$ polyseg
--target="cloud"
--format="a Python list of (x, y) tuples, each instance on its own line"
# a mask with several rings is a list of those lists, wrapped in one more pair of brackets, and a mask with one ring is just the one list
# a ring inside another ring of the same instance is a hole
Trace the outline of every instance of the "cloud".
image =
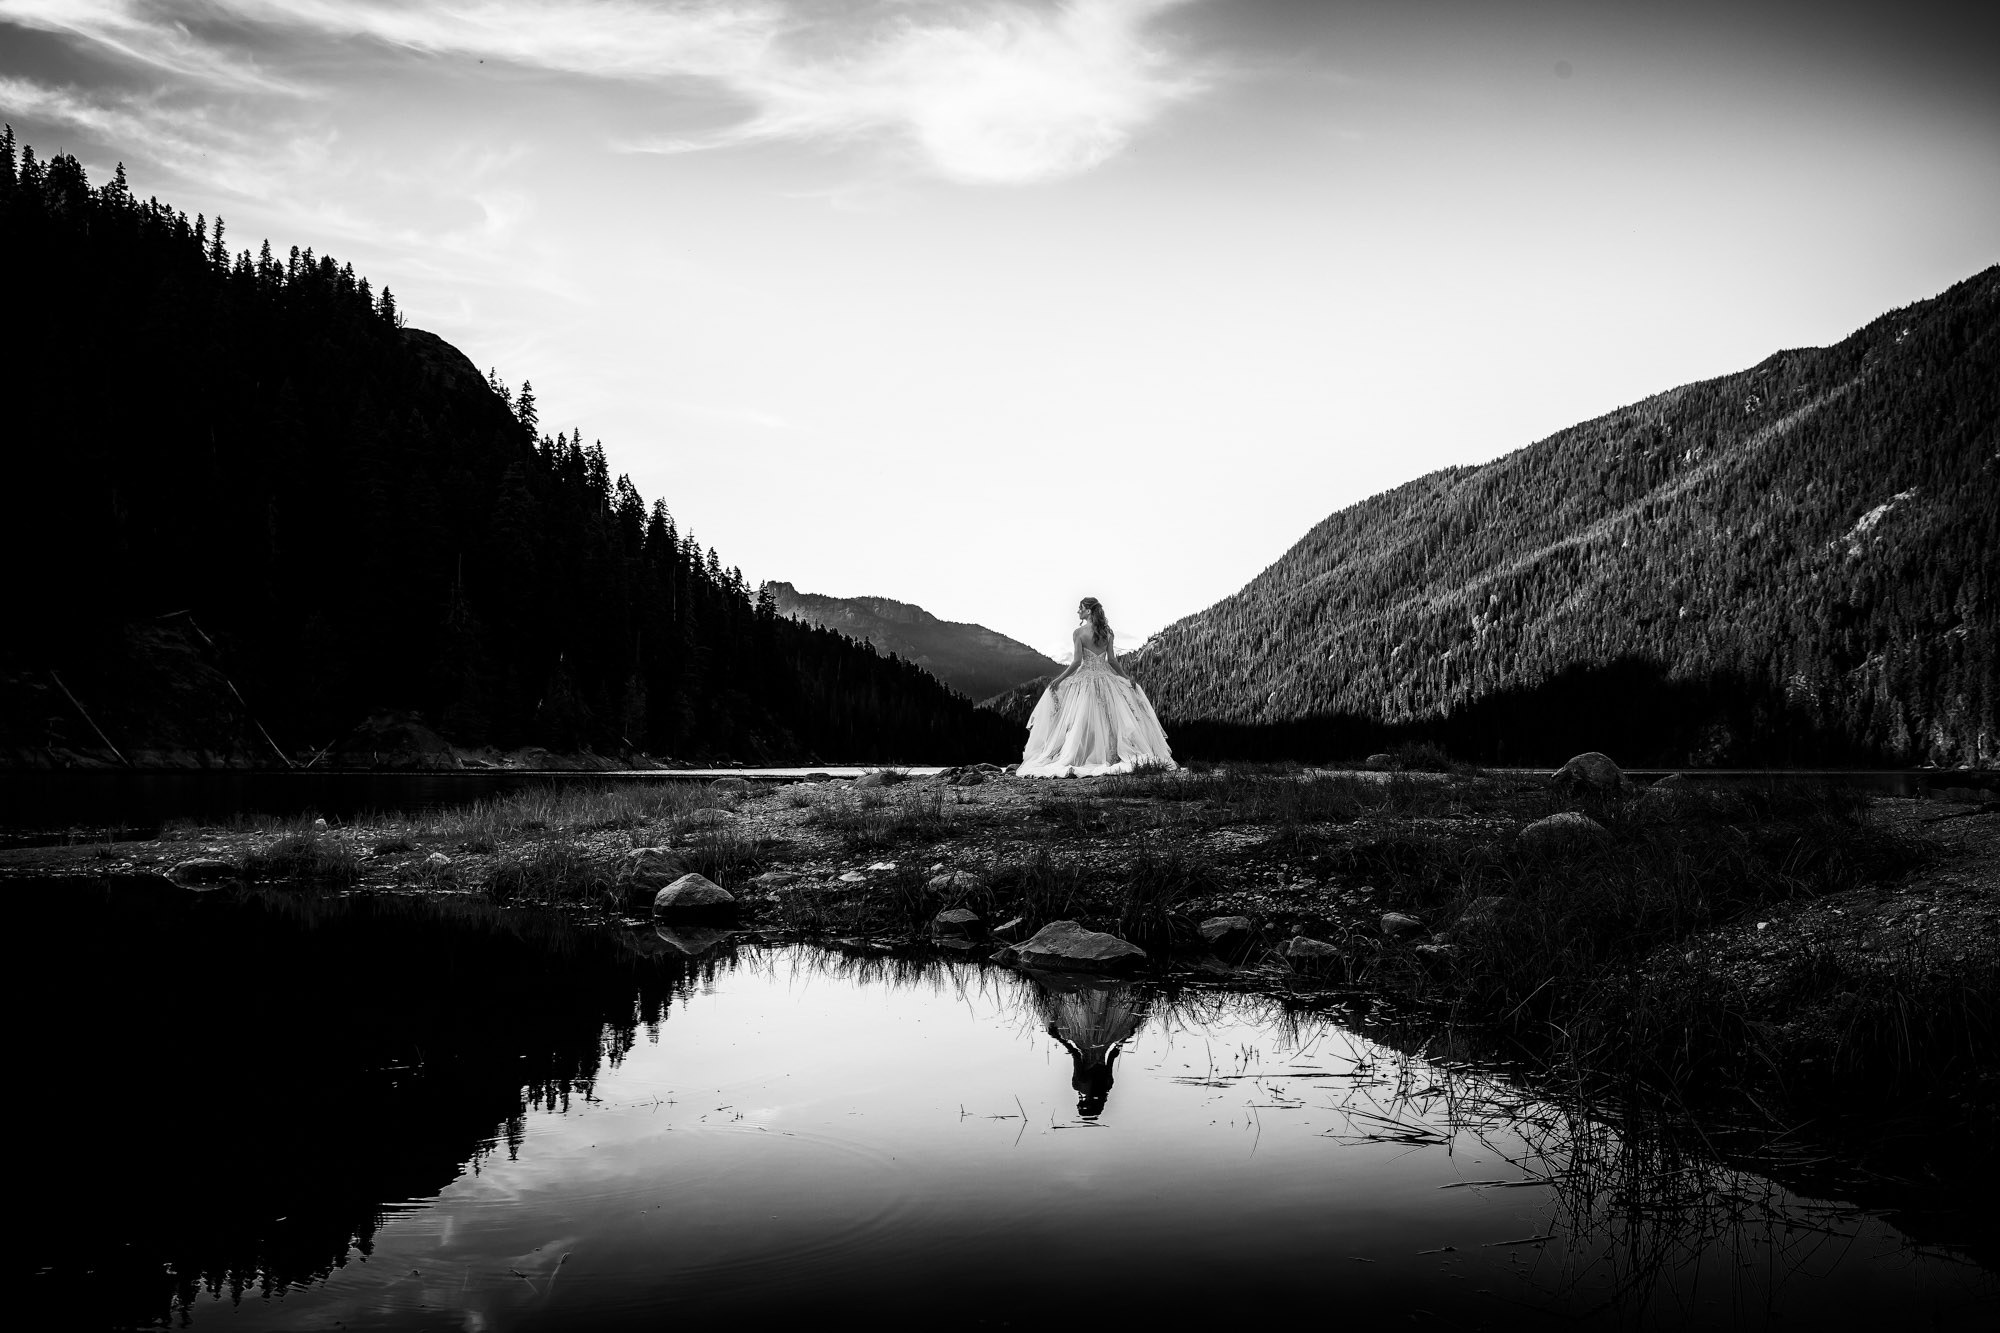
[(1202, 91), (1211, 76), (1155, 32), (1156, 18), (1197, 0), (698, 0), (645, 4), (628, 0), (39, 0), (0, 0), (0, 21), (56, 32), (189, 90), (308, 99), (338, 95), (323, 57), (328, 43), (359, 43), (429, 59), (483, 60), (568, 78), (615, 82), (714, 102), (739, 118), (719, 131), (637, 140), (620, 145), (636, 151), (687, 152), (769, 141), (886, 146), (929, 172), (971, 184), (1026, 184), (1074, 175), (1105, 162), (1168, 109)]

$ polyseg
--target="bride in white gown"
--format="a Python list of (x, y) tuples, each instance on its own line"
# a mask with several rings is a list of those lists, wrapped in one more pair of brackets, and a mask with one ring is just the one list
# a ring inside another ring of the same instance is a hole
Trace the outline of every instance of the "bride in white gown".
[(1028, 740), (1018, 772), (1023, 777), (1075, 777), (1128, 773), (1141, 766), (1175, 768), (1165, 735), (1143, 690), (1118, 663), (1111, 629), (1099, 600), (1085, 597), (1079, 606), (1080, 621), (1073, 633), (1072, 663), (1051, 682), (1032, 713)]

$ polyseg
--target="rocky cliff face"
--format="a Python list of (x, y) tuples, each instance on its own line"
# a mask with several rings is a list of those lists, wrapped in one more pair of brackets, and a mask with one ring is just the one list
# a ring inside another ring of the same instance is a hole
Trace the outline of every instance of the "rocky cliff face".
[(943, 621), (918, 606), (883, 597), (868, 596), (845, 598), (801, 592), (787, 581), (764, 584), (781, 615), (837, 631), (915, 663), (969, 698), (982, 699), (1003, 692), (1023, 681), (1060, 670), (1058, 663), (1026, 645), (978, 624)]

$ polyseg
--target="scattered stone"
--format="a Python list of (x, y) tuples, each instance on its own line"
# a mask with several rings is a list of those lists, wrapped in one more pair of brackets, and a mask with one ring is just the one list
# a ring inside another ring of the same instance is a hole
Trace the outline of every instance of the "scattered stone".
[(1419, 919), (1397, 912), (1387, 912), (1380, 919), (1380, 928), (1385, 937), (1396, 938), (1424, 930), (1424, 925)]
[(847, 871), (838, 877), (839, 881), (845, 883), (868, 883), (868, 875), (858, 871)]
[(1070, 920), (1049, 922), (1022, 944), (998, 951), (994, 959), (1025, 966), (1061, 970), (1109, 971), (1134, 967), (1144, 962), (1147, 956), (1144, 950), (1111, 934), (1089, 930)]
[(935, 938), (976, 939), (984, 934), (984, 923), (977, 913), (965, 908), (953, 908), (938, 913), (932, 922), (931, 933)]
[(994, 928), (991, 933), (995, 938), (1007, 941), (1018, 939), (1025, 929), (1025, 918), (1016, 916)]
[(897, 864), (893, 862), (877, 862), (866, 867), (867, 871), (872, 873), (879, 872), (894, 872), (897, 868)]
[(425, 859), (425, 864), (431, 868), (440, 869), (449, 867), (452, 863), (451, 858), (442, 852), (433, 852)]
[(1368, 755), (1364, 761), (1365, 768), (1372, 771), (1387, 771), (1394, 767), (1394, 757), (1384, 752)]
[(976, 770), (960, 772), (950, 780), (952, 786), (965, 786), (982, 785), (989, 780), (987, 774), (982, 771)]
[(1006, 768), (987, 762), (983, 762), (972, 766), (975, 770), (991, 775), (998, 775), (1013, 771), (1013, 765)]
[(774, 870), (768, 871), (753, 878), (750, 883), (768, 892), (775, 892), (793, 887), (801, 877), (797, 873), (786, 871)]
[(893, 786), (905, 780), (906, 776), (903, 772), (893, 769), (881, 769), (866, 773), (855, 781), (856, 787), (875, 788)]
[(185, 885), (214, 883), (236, 878), (238, 873), (236, 865), (228, 861), (211, 857), (199, 857), (182, 861), (174, 865), (168, 873), (170, 879)]
[(1522, 845), (1533, 851), (1551, 851), (1605, 841), (1611, 836), (1601, 824), (1580, 812), (1566, 811), (1536, 821), (1524, 827), (1520, 836)]
[(322, 817), (315, 819), (313, 826), (316, 832), (325, 832), (328, 828), (327, 821)]
[(721, 794), (729, 794), (739, 796), (750, 796), (756, 794), (757, 788), (750, 780), (737, 776), (725, 776), (708, 783), (709, 790)]
[(832, 781), (832, 775), (825, 772), (814, 771), (804, 775), (804, 781), (810, 783), (818, 783)]
[(729, 892), (698, 873), (688, 873), (658, 891), (652, 909), (657, 913), (705, 910), (732, 907), (736, 900)]
[(1413, 953), (1430, 958), (1447, 958), (1453, 956), (1456, 951), (1455, 946), (1449, 942), (1420, 944), (1413, 947)]
[(1257, 935), (1257, 928), (1250, 918), (1242, 916), (1220, 916), (1206, 919), (1200, 922), (1197, 929), (1204, 941), (1217, 953), (1236, 953), (1248, 946)]
[(1587, 790), (1610, 793), (1623, 790), (1629, 785), (1625, 775), (1616, 763), (1600, 752), (1585, 752), (1571, 758), (1551, 776), (1551, 785), (1570, 790)]

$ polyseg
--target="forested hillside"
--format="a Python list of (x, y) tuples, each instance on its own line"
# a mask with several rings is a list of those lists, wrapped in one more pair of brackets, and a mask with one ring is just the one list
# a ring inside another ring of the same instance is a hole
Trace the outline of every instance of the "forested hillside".
[(2000, 569), (2000, 269), (1989, 269), (1935, 298), (1886, 315), (1833, 347), (1782, 352), (1745, 372), (1673, 390), (1572, 428), (1486, 465), (1441, 471), (1333, 514), (1237, 594), (1162, 631), (1134, 665), (1164, 715), (1210, 747), (1293, 750), (1309, 736), (1377, 743), (1396, 734), (1441, 739), (1472, 758), (1546, 760), (1578, 741), (1618, 735), (1631, 762), (1854, 761), (1990, 763), (1996, 759), (1996, 583)]
[[(783, 619), (657, 500), (649, 504), (578, 431), (543, 433), (528, 384), (515, 394), (435, 336), (404, 327), (392, 297), (329, 256), (230, 249), (222, 220), (187, 216), (130, 192), (123, 175), (94, 189), (73, 157), (16, 156), (11, 130), (0, 138), (0, 260), (6, 264), (4, 486), (7, 638), (0, 648), (0, 745), (15, 762), (55, 762), (98, 747), (80, 712), (119, 717), (128, 729), (148, 726), (147, 709), (112, 694), (144, 672), (118, 666), (176, 624), (198, 624), (206, 665), (275, 740), (257, 751), (310, 752), (385, 709), (415, 709), (455, 742), (696, 757), (946, 760), (999, 757), (1016, 744), (1013, 730), (916, 668), (835, 633)], [(155, 692), (164, 699), (202, 687), (182, 675)], [(241, 757), (238, 737), (203, 751)]]
[(979, 624), (943, 621), (921, 607), (884, 597), (840, 597), (800, 592), (788, 581), (766, 584), (780, 615), (832, 629), (918, 664), (971, 699), (983, 700), (1027, 680), (1059, 669), (1058, 664), (1039, 651)]

